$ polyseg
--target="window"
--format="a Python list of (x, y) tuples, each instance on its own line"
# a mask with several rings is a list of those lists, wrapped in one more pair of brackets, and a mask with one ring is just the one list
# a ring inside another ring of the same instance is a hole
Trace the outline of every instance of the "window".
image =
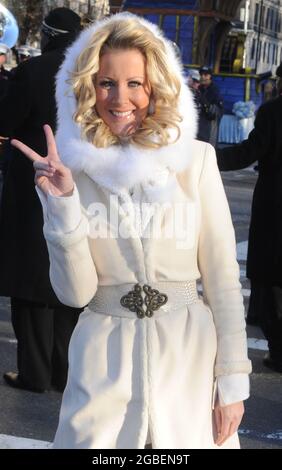
[(264, 27), (265, 25), (265, 20), (264, 22), (265, 16), (265, 6), (262, 7), (261, 20), (261, 26)]
[(259, 9), (260, 11), (259, 5), (260, 4), (256, 3), (255, 8), (254, 23), (256, 25), (258, 25), (259, 21)]
[(262, 43), (263, 42), (259, 41), (258, 50), (258, 60), (262, 59), (261, 58), (261, 47)]
[(255, 56), (256, 46), (256, 41), (254, 37), (252, 41), (251, 54), (251, 60), (253, 60)]
[(267, 30), (269, 27), (270, 11), (270, 10), (271, 9), (267, 8), (266, 16), (265, 27)]
[(275, 45), (271, 46), (273, 47), (272, 52), (272, 64), (275, 64), (276, 63), (275, 58), (276, 51), (276, 47)]
[(271, 31), (274, 31), (274, 11), (275, 10), (271, 9), (270, 18), (270, 27)]
[(275, 10), (274, 15), (274, 31), (277, 32), (278, 30), (278, 12), (279, 11)]
[(271, 46), (272, 46), (269, 42), (268, 44), (268, 48), (267, 59), (267, 63), (271, 62), (270, 61)]
[(268, 42), (264, 42), (263, 51), (263, 62), (265, 62), (266, 51), (267, 43)]

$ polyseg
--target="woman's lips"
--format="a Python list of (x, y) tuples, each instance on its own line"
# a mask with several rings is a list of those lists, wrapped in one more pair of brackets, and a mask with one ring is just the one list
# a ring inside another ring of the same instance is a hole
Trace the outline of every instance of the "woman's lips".
[(111, 115), (115, 117), (117, 119), (121, 119), (119, 120), (125, 119), (129, 119), (133, 113), (133, 110), (121, 112), (119, 111), (110, 110)]

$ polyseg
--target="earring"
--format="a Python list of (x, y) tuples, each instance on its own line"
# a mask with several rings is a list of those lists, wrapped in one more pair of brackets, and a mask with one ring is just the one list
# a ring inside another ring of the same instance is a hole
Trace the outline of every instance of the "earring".
[(155, 110), (155, 104), (153, 99), (150, 99), (149, 104), (148, 110), (148, 114), (150, 115), (154, 114)]

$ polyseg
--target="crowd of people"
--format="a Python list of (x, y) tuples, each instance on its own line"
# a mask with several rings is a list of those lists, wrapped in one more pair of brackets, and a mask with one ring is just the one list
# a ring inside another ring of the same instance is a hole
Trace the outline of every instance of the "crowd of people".
[[(249, 396), (249, 376), (252, 367), (247, 355), (246, 329), (234, 230), (219, 170), (225, 171), (243, 168), (258, 160), (259, 176), (255, 191), (251, 224), (247, 275), (251, 279), (252, 291), (249, 312), (255, 310), (269, 345), (269, 354), (264, 364), (282, 373), (282, 310), (281, 149), (280, 136), (281, 96), (265, 105), (258, 112), (254, 130), (240, 146), (215, 151), (224, 104), (208, 66), (190, 71), (187, 84), (177, 50), (155, 25), (133, 14), (120, 13), (94, 23), (82, 31), (80, 17), (69, 8), (53, 9), (44, 19), (41, 32), (41, 56), (31, 57), (27, 47), (18, 48), (18, 66), (8, 73), (4, 66), (8, 50), (0, 44), (0, 102), (5, 112), (0, 115), (0, 134), (3, 140), (2, 160), (3, 182), (0, 211), (0, 295), (11, 298), (11, 319), (17, 341), (17, 371), (6, 371), (3, 376), (7, 386), (41, 393), (52, 388), (64, 394), (53, 448), (225, 448), (239, 448), (238, 430), (244, 411), (244, 402)], [(187, 231), (183, 216), (175, 220), (176, 231), (171, 232), (171, 223), (180, 205), (193, 223)], [(203, 286), (203, 298), (198, 295), (197, 282), (200, 278)], [(114, 213), (114, 219), (107, 220), (107, 213)]]

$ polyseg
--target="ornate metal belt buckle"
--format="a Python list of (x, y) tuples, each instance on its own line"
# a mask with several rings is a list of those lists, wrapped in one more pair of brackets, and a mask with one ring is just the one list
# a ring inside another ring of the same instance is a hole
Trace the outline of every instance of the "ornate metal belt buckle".
[[(167, 303), (168, 298), (166, 294), (161, 293), (157, 290), (152, 288), (148, 285), (143, 285), (143, 288), (140, 284), (136, 284), (133, 289), (123, 296), (120, 300), (121, 305), (131, 311), (136, 313), (138, 318), (151, 317), (153, 316), (154, 311), (158, 310), (162, 306)], [(146, 296), (142, 296), (142, 290)]]

